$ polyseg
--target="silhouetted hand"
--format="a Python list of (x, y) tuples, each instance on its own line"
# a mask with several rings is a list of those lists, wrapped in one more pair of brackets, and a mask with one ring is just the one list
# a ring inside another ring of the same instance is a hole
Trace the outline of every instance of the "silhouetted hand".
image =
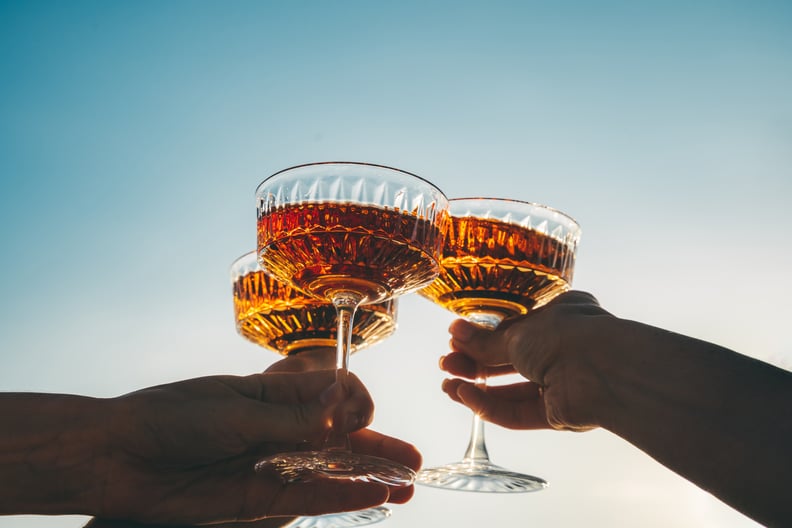
[(573, 291), (561, 295), (545, 306), (522, 316), (506, 321), (493, 331), (461, 319), (453, 321), (450, 328), (452, 352), (441, 359), (441, 368), (453, 375), (475, 380), (477, 369), (483, 369), (488, 377), (518, 372), (528, 379), (524, 382), (481, 390), (472, 383), (457, 378), (444, 381), (443, 390), (454, 400), (464, 404), (488, 421), (513, 429), (553, 428), (575, 430), (587, 430), (599, 425), (593, 411), (601, 402), (604, 391), (597, 383), (596, 369), (592, 370), (591, 356), (602, 352), (599, 348), (607, 346), (607, 319), (615, 319), (599, 305), (594, 297), (585, 292)]

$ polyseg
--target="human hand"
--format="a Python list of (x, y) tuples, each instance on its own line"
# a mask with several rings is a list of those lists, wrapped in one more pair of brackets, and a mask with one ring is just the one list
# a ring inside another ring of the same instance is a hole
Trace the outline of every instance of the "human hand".
[[(254, 461), (269, 454), (296, 449), (299, 443), (317, 438), (326, 432), (330, 423), (343, 432), (359, 430), (370, 422), (374, 405), (360, 381), (351, 374), (342, 386), (332, 384), (336, 376), (332, 370), (304, 373), (267, 373), (244, 377), (222, 376), (202, 378), (150, 388), (109, 400), (108, 455), (102, 459), (99, 471), (104, 478), (96, 513), (99, 517), (182, 525), (256, 520), (267, 516), (290, 515), (314, 515), (367, 508), (390, 500), (396, 502), (410, 498), (390, 495), (390, 489), (383, 484), (319, 479), (285, 483), (277, 476), (253, 472)], [(413, 445), (366, 430), (351, 435), (352, 449), (399, 461), (413, 467), (420, 467), (420, 456)]]
[[(332, 347), (318, 347), (310, 349), (304, 349), (295, 354), (290, 355), (272, 364), (265, 372), (299, 372), (311, 370), (333, 368), (335, 364), (336, 349)], [(414, 485), (391, 488), (388, 502), (401, 504), (406, 502), (414, 495)], [(362, 430), (349, 437), (354, 451), (356, 444), (360, 445), (358, 439), (367, 437), (372, 446), (374, 439), (379, 437), (388, 438), (373, 431), (367, 430)], [(407, 462), (399, 460), (416, 471), (421, 467), (421, 457), (416, 448), (413, 452)], [(386, 454), (379, 454), (386, 458), (391, 458)], [(364, 442), (362, 448), (368, 445)]]
[(450, 326), (452, 352), (441, 360), (441, 368), (453, 375), (473, 379), (479, 371), (488, 377), (517, 372), (531, 381), (496, 387), (489, 387), (483, 390), (462, 379), (444, 380), (443, 390), (454, 400), (467, 406), (486, 420), (509, 428), (520, 429), (552, 428), (571, 430), (587, 430), (600, 425), (597, 415), (608, 397), (605, 377), (599, 370), (598, 356), (608, 353), (609, 322), (616, 319), (600, 307), (596, 299), (586, 292), (571, 291), (559, 296), (550, 303), (523, 316), (505, 321), (496, 330), (488, 330), (462, 319), (454, 321)]
[[(421, 468), (421, 455), (413, 446), (395, 438), (384, 435), (368, 429), (363, 429), (349, 434), (352, 451), (370, 455), (390, 458), (398, 461), (417, 471)], [(174, 525), (170, 523), (142, 523), (137, 521), (119, 520), (104, 518), (92, 518), (83, 528), (190, 528), (187, 524)], [(276, 528), (285, 526), (293, 520), (295, 516), (279, 516), (244, 522), (226, 522), (207, 525), (215, 528)], [(414, 486), (409, 486), (402, 488), (391, 488), (388, 502), (398, 504), (406, 503), (413, 496)], [(331, 486), (330, 480), (325, 482)], [(342, 482), (334, 479), (335, 483)], [(338, 502), (337, 507), (343, 506)]]
[(445, 381), (444, 388), (454, 400), (460, 401), (487, 419), (512, 428), (540, 426), (543, 416), (549, 426), (559, 429), (584, 430), (598, 425), (621, 437), (665, 466), (765, 526), (789, 526), (792, 515), (788, 494), (792, 481), (788, 468), (792, 462), (789, 446), (792, 422), (778, 418), (786, 415), (792, 392), (792, 374), (788, 371), (715, 344), (608, 314), (588, 293), (573, 291), (526, 315), (506, 322), (492, 332), (458, 320), (451, 324), (451, 352), (440, 364), (450, 373), (471, 378), (478, 366), (494, 374), (507, 371), (518, 372), (534, 382), (481, 391), (463, 380)]
[[(374, 456), (385, 457), (401, 462), (416, 471), (420, 470), (422, 458), (419, 452), (413, 446), (395, 438), (384, 435), (368, 429), (364, 429), (350, 433), (350, 442), (353, 451)], [(109, 519), (94, 517), (83, 528), (191, 528), (187, 525), (179, 525), (155, 523), (142, 523), (137, 521)], [(226, 522), (207, 525), (216, 528), (276, 528), (285, 526), (293, 520), (295, 516), (279, 516), (244, 522)], [(391, 488), (387, 503), (403, 504), (410, 500), (414, 492), (414, 486), (398, 488)], [(338, 503), (336, 507), (341, 508), (344, 504)], [(331, 482), (344, 482), (335, 480)]]

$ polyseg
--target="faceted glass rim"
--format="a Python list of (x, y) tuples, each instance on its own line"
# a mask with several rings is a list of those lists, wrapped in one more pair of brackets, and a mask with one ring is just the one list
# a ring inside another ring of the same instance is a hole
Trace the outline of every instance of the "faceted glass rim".
[(513, 204), (519, 206), (530, 207), (540, 211), (551, 213), (560, 218), (569, 230), (579, 235), (581, 231), (581, 226), (575, 219), (568, 214), (560, 210), (540, 203), (521, 200), (517, 199), (475, 196), (467, 197), (453, 198), (449, 199), (449, 216), (455, 217), (461, 216), (453, 211), (454, 206), (460, 203), (465, 202), (477, 203), (488, 202), (495, 204)]
[(424, 183), (432, 188), (440, 194), (445, 200), (449, 200), (445, 193), (435, 184), (428, 180), (414, 173), (401, 169), (385, 165), (367, 162), (347, 161), (325, 161), (321, 162), (314, 162), (296, 165), (283, 169), (272, 174), (263, 180), (256, 188), (256, 195), (271, 180), (282, 174), (304, 168), (328, 165), (343, 166), (357, 166), (381, 169), (394, 172), (414, 178)]
[(245, 253), (234, 259), (229, 267), (229, 273), (233, 282), (236, 279), (240, 277), (256, 271), (264, 271), (258, 260), (257, 250), (253, 250)]
[(254, 273), (262, 273), (275, 283), (276, 287), (284, 292), (286, 297), (293, 300), (297, 304), (304, 303), (308, 301), (315, 304), (317, 300), (298, 290), (268, 273), (265, 267), (261, 265), (257, 250), (252, 250), (240, 256), (231, 263), (229, 270), (230, 279), (232, 284), (236, 283), (241, 278)]

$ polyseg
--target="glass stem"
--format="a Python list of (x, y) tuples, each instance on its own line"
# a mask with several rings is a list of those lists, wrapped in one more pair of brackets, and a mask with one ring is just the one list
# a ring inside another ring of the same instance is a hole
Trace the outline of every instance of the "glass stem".
[[(337, 317), (336, 372), (336, 383), (344, 383), (349, 373), (348, 367), (351, 350), (352, 331), (355, 313), (361, 301), (361, 297), (351, 292), (338, 292), (333, 297), (333, 303), (336, 309)], [(351, 451), (348, 434), (336, 432), (332, 427), (325, 441), (325, 449)]]
[[(490, 462), (485, 440), (485, 423), (476, 412), (474, 413), (469, 443), (464, 456), (464, 462)], [(477, 376), (476, 381), (476, 386), (484, 391), (486, 387), (486, 378), (482, 376)]]
[[(469, 443), (464, 456), (464, 462), (473, 463), (489, 463), (490, 459), (487, 450), (485, 438), (485, 423), (477, 413), (474, 413)], [(493, 330), (499, 325), (503, 318), (501, 314), (487, 313), (476, 313), (468, 316), (468, 320), (480, 326)], [(475, 381), (475, 386), (481, 390), (485, 391), (487, 382), (484, 368), (478, 368), (477, 375)]]

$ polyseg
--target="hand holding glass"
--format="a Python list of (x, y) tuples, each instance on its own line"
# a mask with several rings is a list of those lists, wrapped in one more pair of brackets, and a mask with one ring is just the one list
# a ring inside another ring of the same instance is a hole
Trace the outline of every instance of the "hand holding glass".
[[(269, 273), (308, 295), (332, 303), (337, 312), (337, 380), (347, 375), (354, 316), (358, 306), (384, 301), (426, 286), (438, 275), (448, 203), (441, 191), (422, 178), (400, 170), (372, 164), (345, 162), (329, 162), (297, 166), (277, 173), (260, 184), (257, 190), (258, 248), (260, 262)], [(416, 476), (411, 469), (389, 460), (350, 453), (346, 435), (331, 435), (324, 450), (289, 453), (266, 458), (257, 464), (257, 469), (274, 468), (286, 478), (305, 478), (313, 471), (327, 477), (369, 479), (397, 486), (411, 484)]]
[[(252, 342), (291, 358), (274, 364), (280, 370), (308, 370), (314, 368), (332, 368), (337, 331), (335, 308), (327, 302), (307, 296), (265, 273), (259, 264), (257, 252), (249, 252), (238, 259), (231, 265), (231, 277), (236, 328), (240, 335)], [(397, 299), (392, 299), (380, 304), (365, 305), (357, 312), (352, 329), (352, 353), (390, 336), (396, 330)], [(341, 528), (368, 525), (387, 519), (391, 514), (390, 508), (380, 506), (363, 510), (322, 515), (299, 517), (288, 524), (289, 528)]]
[[(481, 198), (450, 199), (451, 220), (447, 226), (439, 278), (418, 293), (443, 307), (480, 325), (494, 329), (506, 317), (523, 314), (547, 302), (570, 287), (580, 230), (576, 222), (561, 212), (544, 206), (513, 200)], [(484, 422), (475, 414), (469, 445), (462, 461), (420, 471), (417, 483), (448, 489), (485, 492), (522, 492), (543, 489), (548, 484), (543, 479), (507, 470), (491, 463), (484, 440)], [(479, 386), (485, 386), (486, 380), (482, 374), (475, 380)]]

